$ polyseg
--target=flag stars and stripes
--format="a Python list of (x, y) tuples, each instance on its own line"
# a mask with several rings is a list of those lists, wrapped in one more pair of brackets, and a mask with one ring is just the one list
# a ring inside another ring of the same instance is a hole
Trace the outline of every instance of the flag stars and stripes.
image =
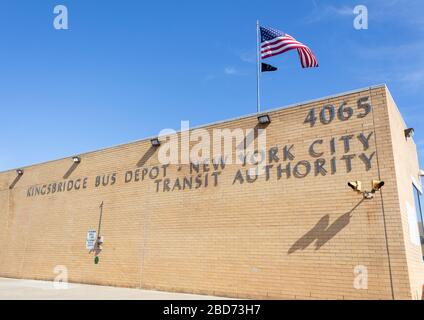
[(281, 31), (272, 28), (264, 27), (260, 27), (261, 41), (261, 58), (264, 59), (295, 49), (297, 50), (300, 60), (301, 64), (303, 68), (318, 67), (318, 62), (316, 58), (311, 49), (306, 46), (295, 39), (291, 36)]

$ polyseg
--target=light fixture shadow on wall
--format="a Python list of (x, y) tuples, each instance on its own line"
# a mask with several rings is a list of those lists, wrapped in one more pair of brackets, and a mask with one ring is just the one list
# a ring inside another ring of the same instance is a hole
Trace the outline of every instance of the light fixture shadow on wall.
[(73, 163), (72, 165), (64, 175), (63, 177), (64, 179), (68, 179), (70, 176), (75, 170), (81, 162), (81, 157), (77, 156), (73, 156), (72, 159)]
[(9, 187), (9, 189), (13, 189), (18, 182), (20, 180), (24, 173), (24, 170), (22, 169), (18, 169), (17, 168), (16, 173), (17, 174), (13, 182), (12, 183)]

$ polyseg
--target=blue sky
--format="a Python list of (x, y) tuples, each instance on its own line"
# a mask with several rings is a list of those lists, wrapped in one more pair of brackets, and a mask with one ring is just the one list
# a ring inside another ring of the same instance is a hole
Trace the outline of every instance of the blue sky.
[[(415, 140), (421, 153), (420, 162), (424, 166), (424, 19), (424, 0), (388, 0), (334, 1), (326, 0), (272, 1), (267, 0), (255, 1), (183, 1), (106, 1), (84, 0), (62, 1), (0, 0), (0, 107), (2, 120), (0, 130), (0, 171), (90, 151), (155, 135), (163, 128), (179, 128), (181, 120), (189, 120), (193, 126), (251, 113), (256, 109), (255, 47), (256, 43), (255, 24), (257, 18), (265, 25), (283, 30), (310, 46), (318, 57), (320, 68), (305, 70), (300, 69), (296, 51), (272, 58), (270, 62), (280, 68), (278, 72), (264, 75), (262, 85), (262, 102), (264, 110), (386, 82), (408, 125), (416, 129)], [(69, 30), (54, 30), (53, 25), (53, 7), (60, 4), (66, 5), (69, 11)], [(353, 6), (365, 4), (369, 11), (369, 29), (358, 31), (353, 28)]]

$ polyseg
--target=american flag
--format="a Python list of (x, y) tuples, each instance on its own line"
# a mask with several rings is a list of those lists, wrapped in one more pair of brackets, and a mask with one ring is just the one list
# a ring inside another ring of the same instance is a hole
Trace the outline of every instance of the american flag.
[(295, 39), (291, 36), (281, 31), (275, 29), (264, 27), (260, 27), (261, 41), (261, 58), (264, 59), (295, 49), (297, 49), (299, 56), (301, 64), (303, 68), (318, 67), (318, 62), (316, 58), (311, 49), (306, 46)]

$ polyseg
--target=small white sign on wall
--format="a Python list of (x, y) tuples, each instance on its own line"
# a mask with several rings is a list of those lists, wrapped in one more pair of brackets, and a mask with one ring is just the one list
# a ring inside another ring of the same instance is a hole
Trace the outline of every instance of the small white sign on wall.
[(408, 218), (409, 234), (411, 243), (418, 246), (420, 245), (420, 237), (419, 233), (418, 224), (415, 207), (413, 206), (408, 202), (406, 202), (406, 206)]
[(86, 245), (86, 249), (89, 250), (94, 250), (95, 246), (96, 238), (97, 237), (96, 232), (95, 230), (90, 230), (87, 232)]

